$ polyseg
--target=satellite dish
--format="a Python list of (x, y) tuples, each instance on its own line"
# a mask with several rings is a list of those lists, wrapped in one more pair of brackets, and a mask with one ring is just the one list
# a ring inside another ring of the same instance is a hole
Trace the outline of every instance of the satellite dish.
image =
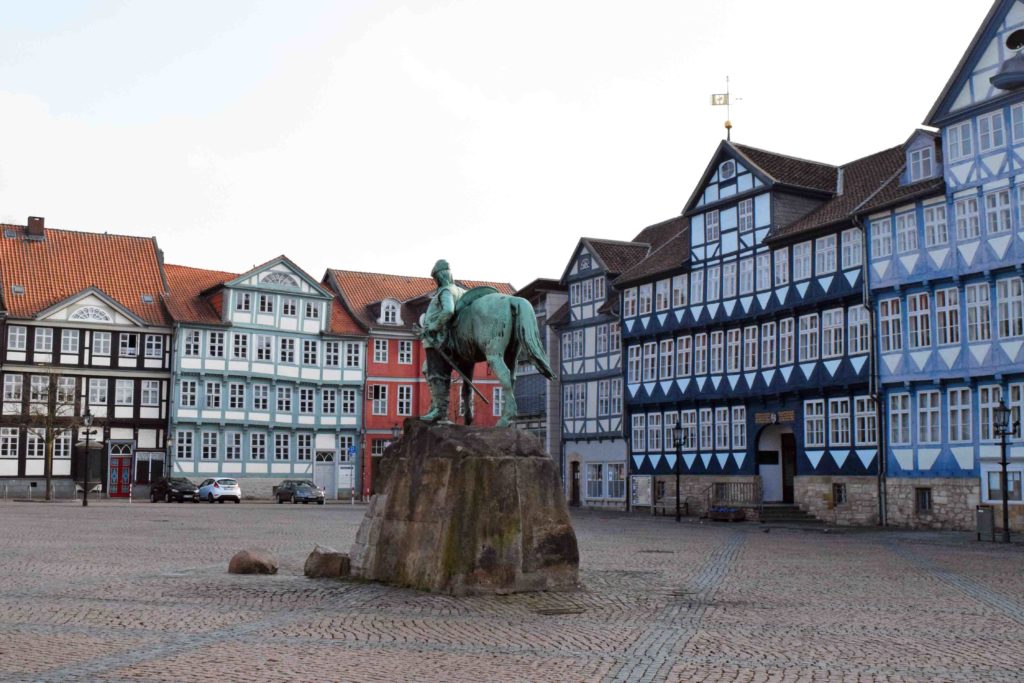
[(1024, 47), (1024, 29), (1018, 29), (1009, 35), (1006, 40), (1006, 45), (1008, 49), (1014, 50), (1018, 50)]

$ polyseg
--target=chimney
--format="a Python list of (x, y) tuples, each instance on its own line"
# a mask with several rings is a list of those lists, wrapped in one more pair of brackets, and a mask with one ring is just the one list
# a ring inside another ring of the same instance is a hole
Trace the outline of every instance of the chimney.
[(29, 216), (28, 219), (28, 223), (26, 231), (27, 236), (31, 237), (42, 238), (45, 236), (44, 221), (46, 220), (42, 217)]

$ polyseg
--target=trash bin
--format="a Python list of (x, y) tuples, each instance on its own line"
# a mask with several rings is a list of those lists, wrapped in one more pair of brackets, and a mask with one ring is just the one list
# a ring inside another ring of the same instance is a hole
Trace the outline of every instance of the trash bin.
[(993, 543), (995, 540), (994, 512), (992, 506), (984, 505), (978, 505), (976, 508), (976, 522), (977, 540), (981, 540), (983, 536), (988, 536)]

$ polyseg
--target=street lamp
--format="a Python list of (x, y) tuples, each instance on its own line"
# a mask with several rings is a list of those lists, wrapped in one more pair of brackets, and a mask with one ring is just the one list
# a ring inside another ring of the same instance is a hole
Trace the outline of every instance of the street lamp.
[(674, 466), (676, 489), (676, 499), (675, 504), (676, 510), (675, 515), (675, 519), (677, 523), (681, 521), (680, 499), (680, 471), (682, 428), (681, 424), (677, 418), (676, 423), (672, 430), (674, 438), (676, 451), (676, 458)]
[(397, 441), (401, 434), (401, 428), (398, 423), (394, 423), (393, 427), (391, 428), (392, 442)]
[(92, 433), (93, 416), (87, 406), (86, 410), (82, 418), (82, 423), (85, 428), (84, 432), (85, 438), (85, 452), (83, 476), (83, 498), (82, 507), (88, 506), (89, 477), (90, 453), (90, 437)]
[(1010, 543), (1008, 495), (1007, 456), (1006, 442), (1008, 433), (1016, 433), (1018, 422), (1011, 425), (1010, 420), (1011, 411), (1001, 398), (999, 404), (994, 410), (994, 431), (1001, 436), (1001, 480), (1003, 531), (1003, 543)]

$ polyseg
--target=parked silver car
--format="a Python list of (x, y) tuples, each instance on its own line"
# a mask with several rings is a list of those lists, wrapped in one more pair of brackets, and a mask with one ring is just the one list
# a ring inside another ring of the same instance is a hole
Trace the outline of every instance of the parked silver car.
[(207, 479), (199, 485), (198, 496), (199, 500), (203, 501), (223, 503), (225, 499), (232, 499), (236, 504), (240, 503), (242, 495), (238, 482), (234, 479), (221, 477)]

